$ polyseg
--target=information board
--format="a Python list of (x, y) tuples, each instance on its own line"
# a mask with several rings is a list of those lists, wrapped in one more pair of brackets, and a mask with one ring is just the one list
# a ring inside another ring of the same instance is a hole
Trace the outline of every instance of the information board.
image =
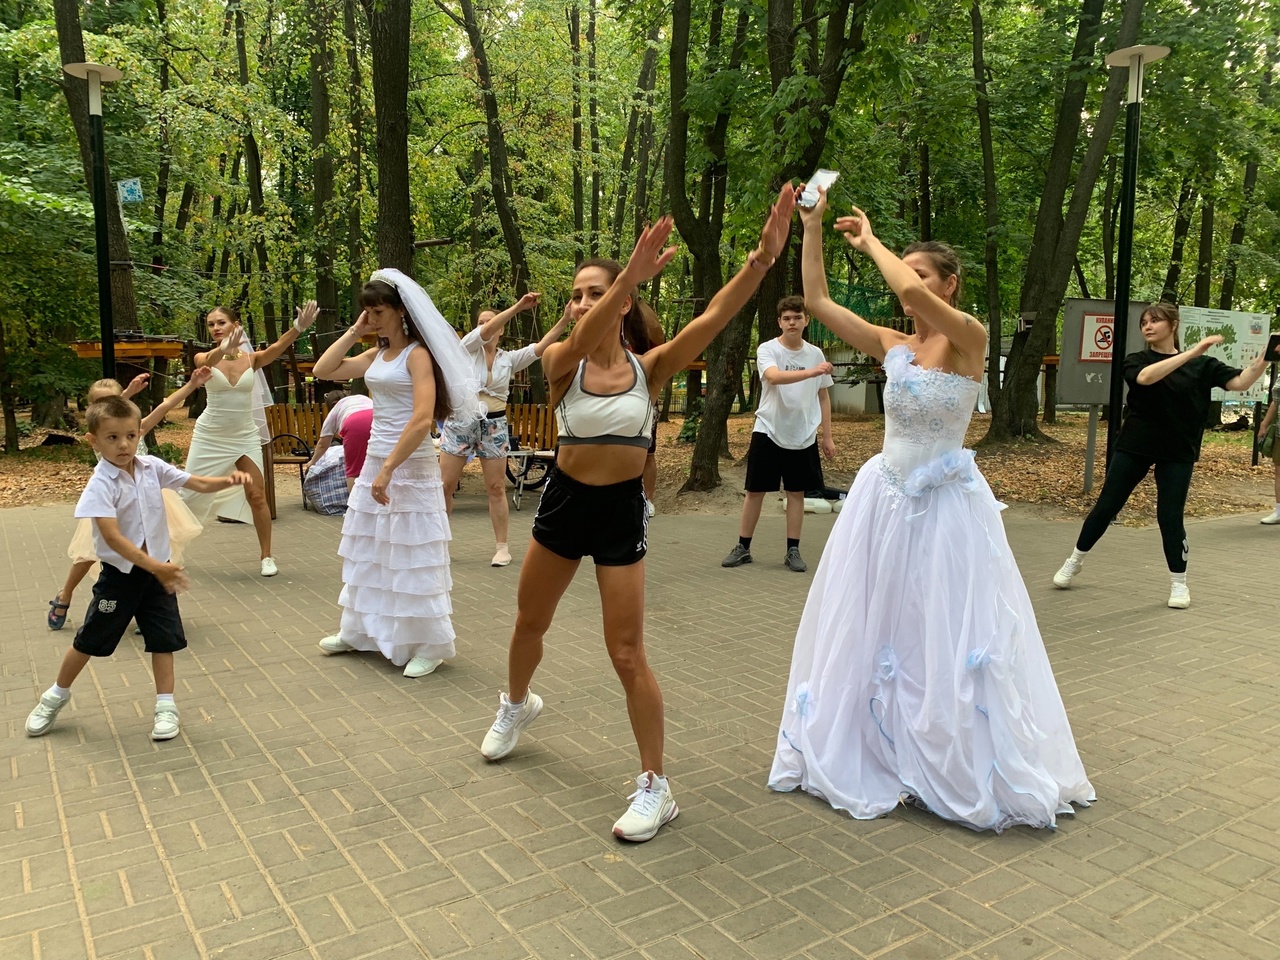
[[(1208, 336), (1219, 335), (1223, 337), (1222, 343), (1210, 348), (1208, 354), (1233, 367), (1244, 369), (1265, 349), (1269, 337), (1270, 315), (1263, 313), (1252, 313), (1185, 306), (1180, 308), (1179, 340), (1184, 350)], [(1228, 392), (1215, 387), (1212, 391), (1212, 399), (1266, 403), (1268, 399), (1267, 379), (1264, 375), (1249, 390), (1242, 392)]]

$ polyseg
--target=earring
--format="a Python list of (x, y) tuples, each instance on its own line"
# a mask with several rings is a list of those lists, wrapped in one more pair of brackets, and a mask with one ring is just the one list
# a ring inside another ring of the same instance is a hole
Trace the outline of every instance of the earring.
[(407, 316), (402, 314), (402, 331), (407, 338), (409, 335), (409, 326), (407, 320)]

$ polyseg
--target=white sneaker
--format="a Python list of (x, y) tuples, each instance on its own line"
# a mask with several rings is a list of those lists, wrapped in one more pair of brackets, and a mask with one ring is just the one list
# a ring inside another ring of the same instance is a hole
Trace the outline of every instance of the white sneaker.
[(491, 567), (506, 567), (512, 562), (512, 558), (508, 548), (505, 546), (497, 550), (491, 561)]
[(154, 723), (151, 738), (155, 741), (165, 741), (177, 737), (180, 728), (179, 721), (179, 712), (175, 702), (169, 701), (161, 701), (156, 704), (154, 715)]
[(1082, 561), (1069, 557), (1055, 574), (1053, 578), (1053, 582), (1055, 586), (1062, 589), (1066, 589), (1070, 588), (1073, 579), (1081, 570), (1083, 565)]
[(652, 839), (663, 825), (676, 818), (679, 812), (668, 783), (651, 772), (644, 772), (636, 778), (637, 790), (628, 798), (632, 801), (628, 810), (614, 825), (613, 832), (616, 837), (633, 842), (643, 842)]
[(52, 726), (60, 710), (69, 702), (69, 698), (60, 698), (49, 691), (42, 695), (40, 700), (26, 721), (26, 731), (29, 736), (41, 736), (48, 732)]
[(352, 646), (343, 641), (339, 635), (334, 635), (323, 638), (317, 645), (327, 654), (335, 654), (347, 652), (354, 650)]
[(500, 706), (495, 720), (482, 742), (481, 753), (488, 760), (495, 761), (508, 755), (517, 744), (520, 734), (541, 712), (543, 705), (542, 699), (531, 691), (526, 694), (525, 702), (518, 704), (513, 704), (505, 693), (500, 695)]
[(1171, 584), (1171, 590), (1167, 605), (1171, 608), (1180, 609), (1184, 609), (1189, 608), (1191, 599), (1188, 587), (1185, 583), (1180, 583), (1176, 582)]
[(272, 577), (277, 575), (279, 571), (276, 563), (272, 557), (267, 557), (262, 559), (261, 564), (261, 576), (266, 577)]
[(403, 676), (410, 678), (416, 678), (428, 675), (434, 671), (443, 663), (443, 659), (433, 659), (422, 657), (413, 657), (404, 669)]
[(646, 498), (646, 510), (648, 518), (653, 518), (656, 514), (656, 505), (653, 501)]
[(1261, 519), (1259, 523), (1266, 525), (1275, 525), (1280, 524), (1280, 508), (1278, 508), (1269, 515)]

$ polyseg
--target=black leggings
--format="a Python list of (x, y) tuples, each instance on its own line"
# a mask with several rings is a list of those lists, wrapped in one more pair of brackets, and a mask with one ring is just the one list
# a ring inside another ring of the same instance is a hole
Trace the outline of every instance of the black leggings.
[(1108, 467), (1105, 480), (1097, 502), (1085, 520), (1076, 545), (1081, 552), (1088, 551), (1098, 542), (1137, 486), (1153, 466), (1157, 495), (1157, 518), (1168, 568), (1173, 573), (1186, 573), (1188, 549), (1183, 518), (1194, 462), (1161, 462), (1116, 450)]

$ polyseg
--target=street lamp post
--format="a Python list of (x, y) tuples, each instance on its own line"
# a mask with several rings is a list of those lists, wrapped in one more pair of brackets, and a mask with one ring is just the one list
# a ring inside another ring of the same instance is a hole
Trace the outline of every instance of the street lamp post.
[(101, 84), (121, 79), (122, 72), (115, 67), (89, 62), (63, 64), (64, 73), (88, 81), (90, 138), (92, 161), (92, 189), (96, 239), (101, 342), (104, 378), (115, 378), (114, 336), (107, 212), (107, 203)]
[(1125, 355), (1131, 292), (1131, 268), (1137, 169), (1144, 66), (1169, 55), (1169, 47), (1154, 45), (1135, 45), (1111, 52), (1104, 60), (1109, 67), (1127, 67), (1129, 72), (1118, 236), (1116, 294), (1114, 312), (1107, 440), (1106, 454), (1109, 467), (1121, 425), (1124, 394), (1123, 365)]

